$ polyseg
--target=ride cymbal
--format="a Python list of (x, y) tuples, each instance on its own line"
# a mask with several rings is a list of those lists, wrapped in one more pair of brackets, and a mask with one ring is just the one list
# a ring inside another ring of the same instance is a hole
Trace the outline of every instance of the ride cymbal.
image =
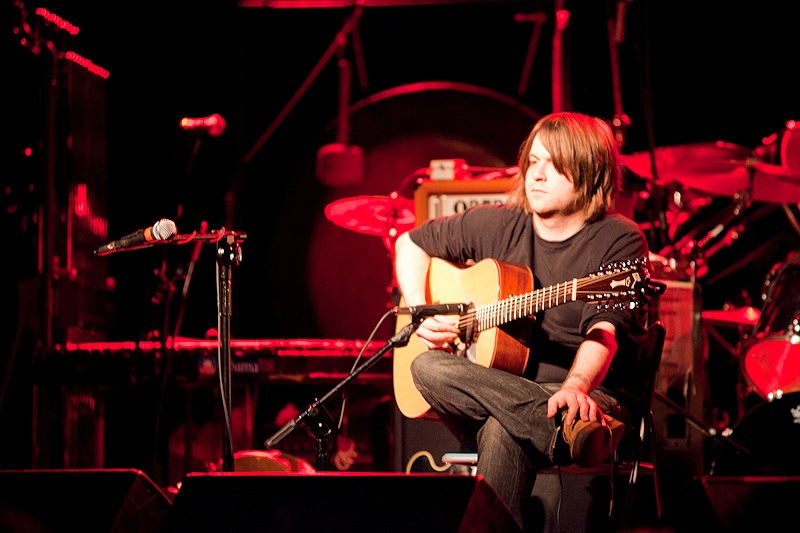
[(746, 195), (751, 201), (780, 204), (790, 204), (800, 202), (800, 175), (784, 167), (752, 160), (731, 162), (732, 168), (729, 172), (703, 176), (692, 176), (684, 178), (680, 182), (691, 189), (716, 196), (736, 197)]
[[(753, 156), (752, 150), (739, 145), (719, 141), (713, 142), (660, 147), (654, 150), (657, 176), (660, 181), (674, 181), (682, 183), (685, 179), (694, 179), (701, 180), (710, 176), (725, 175), (739, 166), (734, 162), (741, 162)], [(621, 156), (621, 160), (624, 165), (641, 176), (653, 179), (652, 159), (649, 150)]]
[[(786, 167), (763, 162), (757, 159), (752, 150), (739, 145), (719, 142), (680, 145), (655, 149), (656, 173), (660, 181), (679, 183), (691, 189), (715, 196), (737, 197), (746, 193), (751, 201), (773, 203), (800, 203), (800, 175)], [(653, 177), (650, 152), (640, 152), (621, 156), (622, 163), (634, 172), (649, 178)]]

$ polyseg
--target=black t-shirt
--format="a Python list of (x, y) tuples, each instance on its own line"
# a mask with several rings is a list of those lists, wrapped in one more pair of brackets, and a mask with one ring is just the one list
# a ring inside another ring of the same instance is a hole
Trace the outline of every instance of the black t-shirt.
[[(409, 232), (412, 241), (432, 256), (460, 265), (489, 258), (528, 267), (533, 272), (535, 288), (548, 287), (577, 278), (583, 278), (614, 262), (646, 258), (649, 251), (644, 234), (635, 222), (617, 213), (610, 213), (594, 223), (588, 224), (567, 240), (560, 242), (545, 241), (535, 234), (531, 215), (518, 208), (507, 205), (482, 205), (452, 216), (431, 219)], [(624, 386), (643, 342), (647, 317), (644, 307), (631, 310), (613, 310), (598, 312), (596, 306), (577, 301), (558, 305), (538, 314), (532, 324), (530, 340), (531, 356), (524, 375), (539, 382), (558, 382), (563, 380), (572, 364), (575, 353), (589, 327), (597, 321), (606, 320), (615, 324), (619, 348), (602, 388), (609, 390)]]

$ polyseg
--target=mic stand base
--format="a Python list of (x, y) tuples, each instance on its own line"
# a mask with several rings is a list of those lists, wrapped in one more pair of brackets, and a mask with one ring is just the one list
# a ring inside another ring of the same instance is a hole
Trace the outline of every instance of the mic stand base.
[(327, 448), (327, 436), (332, 432), (332, 426), (336, 424), (325, 408), (325, 403), (335, 396), (354, 379), (363, 372), (374, 365), (384, 355), (393, 348), (406, 346), (411, 336), (419, 326), (422, 320), (415, 317), (413, 321), (398, 332), (382, 347), (371, 357), (323, 396), (311, 404), (299, 415), (293, 420), (287, 423), (264, 442), (266, 448), (271, 449), (293, 431), (299, 425), (304, 426), (308, 433), (316, 438), (316, 462), (318, 470), (326, 470), (328, 465)]

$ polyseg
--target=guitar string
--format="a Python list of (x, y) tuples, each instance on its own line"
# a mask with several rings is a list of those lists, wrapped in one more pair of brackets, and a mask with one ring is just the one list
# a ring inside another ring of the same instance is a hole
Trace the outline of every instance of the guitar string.
[[(480, 306), (470, 310), (463, 316), (470, 320), (476, 320), (476, 314), (481, 315), (477, 320), (480, 330), (530, 315), (562, 303), (570, 303), (569, 295), (575, 290), (583, 288), (597, 284), (605, 274), (615, 277), (622, 275), (630, 275), (640, 269), (628, 267), (622, 270), (616, 269), (600, 272), (596, 275), (564, 282), (562, 291), (561, 284), (540, 289), (518, 296), (511, 296), (500, 301)], [(618, 299), (626, 293), (631, 297), (635, 292), (632, 287), (626, 287), (627, 290), (595, 291), (598, 296), (609, 295), (609, 297)], [(529, 311), (531, 313), (520, 312), (520, 308)], [(610, 298), (598, 298), (598, 301), (606, 300)], [(551, 294), (555, 286), (555, 295)]]

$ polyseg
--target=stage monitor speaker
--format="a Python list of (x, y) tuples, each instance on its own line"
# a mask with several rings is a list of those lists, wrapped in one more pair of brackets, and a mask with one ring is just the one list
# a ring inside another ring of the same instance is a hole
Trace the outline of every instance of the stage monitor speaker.
[(149, 533), (161, 531), (171, 504), (169, 498), (141, 470), (129, 469), (101, 469), (67, 470), (26, 470), (0, 471), (0, 532), (33, 533), (70, 533), (74, 531), (85, 533)]
[(185, 477), (167, 518), (163, 533), (218, 533), (232, 531), (239, 533), (306, 533), (315, 531), (338, 532), (384, 532), (435, 531), (441, 533), (456, 532), (519, 531), (505, 504), (481, 477), (434, 474), (409, 474), (345, 473), (325, 472), (310, 474), (268, 472), (260, 473), (190, 473)]
[(657, 524), (654, 478), (652, 471), (642, 468), (639, 472), (633, 507), (628, 518), (628, 524), (622, 524), (622, 513), (629, 485), (629, 471), (621, 470), (612, 476), (606, 463), (594, 468), (581, 468), (573, 465), (559, 469), (553, 466), (538, 473), (533, 491), (533, 516), (541, 515), (543, 523), (534, 525), (532, 530), (543, 533), (572, 533), (611, 532), (623, 525), (627, 528), (641, 528), (642, 533)]
[(676, 531), (720, 531), (730, 533), (761, 531), (797, 531), (797, 501), (800, 494), (800, 477), (779, 476), (698, 476), (681, 491), (681, 500), (667, 518), (667, 522), (675, 527)]

